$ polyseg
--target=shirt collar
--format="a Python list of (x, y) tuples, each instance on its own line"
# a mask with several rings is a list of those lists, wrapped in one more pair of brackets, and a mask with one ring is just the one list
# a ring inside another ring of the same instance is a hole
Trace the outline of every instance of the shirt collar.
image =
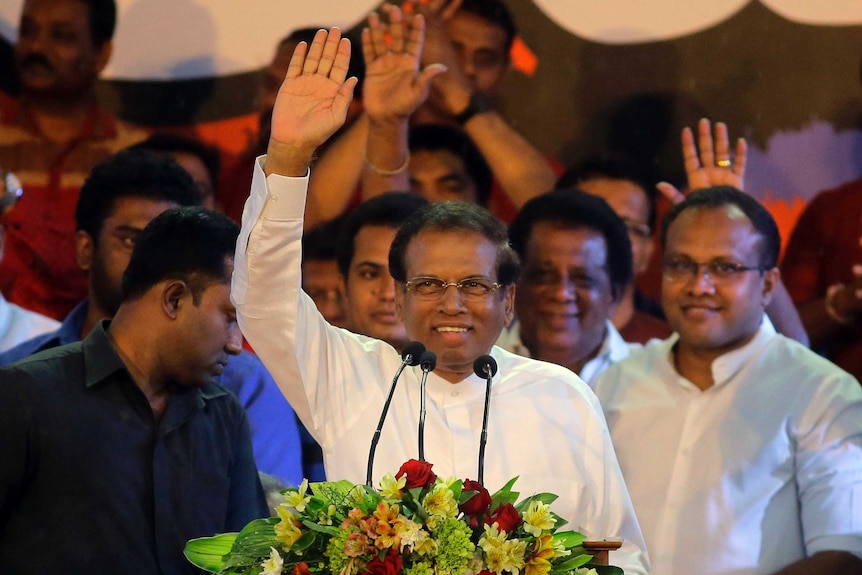
[[(108, 333), (109, 320), (102, 320), (97, 325), (83, 341), (83, 349), (85, 368), (85, 386), (91, 387), (100, 383), (119, 371), (125, 371), (129, 379), (132, 379), (125, 364), (120, 357)], [(213, 382), (201, 388), (180, 386), (175, 393), (178, 396), (188, 397), (191, 404), (203, 407), (205, 401), (226, 395), (229, 393), (224, 387)]]
[(725, 384), (739, 372), (744, 365), (753, 357), (759, 354), (764, 346), (776, 335), (776, 330), (770, 321), (764, 313), (761, 324), (754, 336), (751, 340), (741, 347), (724, 354), (712, 362), (712, 372), (714, 385), (719, 386)]
[(83, 352), (85, 368), (85, 386), (90, 387), (98, 384), (120, 370), (128, 372), (125, 365), (116, 350), (107, 332), (110, 320), (102, 320), (83, 341)]

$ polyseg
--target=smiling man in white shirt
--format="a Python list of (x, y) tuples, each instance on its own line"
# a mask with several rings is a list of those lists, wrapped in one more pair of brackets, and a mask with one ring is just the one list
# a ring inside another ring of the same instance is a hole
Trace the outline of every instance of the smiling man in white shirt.
[[(610, 559), (630, 573), (648, 572), (642, 539), (598, 402), (586, 385), (567, 369), (510, 354), (492, 346), (504, 325), (511, 320), (518, 263), (508, 243), (505, 226), (481, 207), (457, 202), (428, 205), (407, 219), (393, 239), (388, 266), (395, 281), (395, 307), (410, 339), (421, 341), (437, 355), (437, 369), (427, 379), (426, 457), (442, 476), (475, 477), (486, 381), (473, 373), (474, 360), (490, 352), (499, 367), (491, 394), (485, 479), (492, 491), (519, 474), (517, 488), (524, 496), (545, 490), (559, 494), (554, 510), (589, 537), (621, 536), (624, 544)], [(299, 46), (276, 102), (268, 155), (258, 161), (238, 243), (232, 293), (243, 331), (323, 450), (327, 477), (361, 482), (365, 479), (367, 450), (392, 377), (402, 360), (396, 350), (385, 342), (329, 326), (300, 288), (300, 245), (311, 154), (343, 123), (355, 79), (345, 79), (350, 48), (335, 29), (318, 33), (310, 47)], [(373, 476), (375, 481), (416, 455), (421, 370), (407, 368), (395, 393), (379, 445)], [(418, 100), (427, 89), (430, 75), (417, 72), (423, 21), (418, 15), (405, 24), (394, 20), (387, 29), (394, 41), (388, 46), (383, 43), (384, 29), (374, 29), (369, 36), (381, 39), (379, 47), (365, 45), (369, 73), (393, 58), (399, 59)]]
[(781, 241), (774, 220), (758, 202), (735, 188), (724, 186), (697, 191), (669, 212), (661, 235), (664, 250), (662, 295), (665, 312), (676, 333), (667, 340), (656, 341), (600, 375), (596, 390), (605, 411), (622, 468), (640, 520), (655, 573), (678, 575), (691, 573), (735, 575), (817, 573), (861, 573), (862, 546), (862, 389), (853, 377), (796, 342), (778, 334), (763, 313), (780, 278), (776, 265)]

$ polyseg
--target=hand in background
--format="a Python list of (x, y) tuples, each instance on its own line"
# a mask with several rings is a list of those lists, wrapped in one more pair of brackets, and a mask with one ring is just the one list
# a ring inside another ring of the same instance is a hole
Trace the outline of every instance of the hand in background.
[(419, 69), (425, 35), (425, 18), (419, 13), (405, 18), (398, 7), (388, 4), (382, 8), (387, 14), (389, 23), (385, 24), (375, 11), (368, 16), (368, 27), (362, 31), (362, 45), (366, 68), (363, 95), (364, 110), (372, 121), (380, 119), (405, 119), (427, 99), (431, 79), (446, 71), (446, 67), (438, 63), (428, 64), (420, 73)]
[[(734, 158), (732, 162), (727, 127), (723, 122), (716, 123), (713, 137), (708, 119), (701, 119), (698, 124), (698, 145), (696, 146), (692, 130), (687, 127), (683, 129), (681, 137), (683, 158), (688, 182), (689, 192), (713, 186), (728, 185), (743, 190), (748, 145), (742, 137), (737, 140)], [(666, 182), (662, 182), (656, 185), (660, 192), (674, 204), (680, 203), (685, 199), (685, 195), (672, 185)]]

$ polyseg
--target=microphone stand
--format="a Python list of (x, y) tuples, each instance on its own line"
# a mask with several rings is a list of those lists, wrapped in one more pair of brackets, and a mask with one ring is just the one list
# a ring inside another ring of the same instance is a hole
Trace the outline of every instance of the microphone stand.
[(489, 415), (490, 400), (490, 396), (492, 384), (492, 377), (497, 373), (497, 364), (493, 357), (489, 355), (482, 355), (474, 363), (474, 373), (486, 380), (486, 389), (484, 405), (483, 420), (482, 428), (480, 436), (480, 441), (478, 461), (478, 482), (484, 486), (484, 461), (485, 449), (487, 441), (487, 431)]
[(428, 375), (436, 366), (436, 353), (429, 351), (425, 351), (420, 358), (420, 364), (422, 371), (422, 375), (420, 385), (420, 409), (418, 435), (418, 449), (419, 453), (418, 458), (419, 461), (425, 461), (424, 438), (424, 434), (426, 410), (426, 384)]
[(377, 445), (379, 441), (383, 425), (394, 394), (397, 382), (407, 365), (416, 366), (419, 362), (420, 358), (425, 352), (425, 348), (423, 344), (414, 341), (407, 344), (402, 353), (402, 361), (393, 379), (377, 426), (371, 441), (367, 464), (366, 485), (372, 487), (372, 479), (373, 463)]

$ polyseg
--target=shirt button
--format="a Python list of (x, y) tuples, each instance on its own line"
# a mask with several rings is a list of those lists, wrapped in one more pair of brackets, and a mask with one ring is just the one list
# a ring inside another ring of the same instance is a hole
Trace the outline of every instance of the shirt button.
[(460, 396), (460, 392), (458, 391), (452, 391), (450, 395), (452, 396), (450, 397), (458, 397)]

